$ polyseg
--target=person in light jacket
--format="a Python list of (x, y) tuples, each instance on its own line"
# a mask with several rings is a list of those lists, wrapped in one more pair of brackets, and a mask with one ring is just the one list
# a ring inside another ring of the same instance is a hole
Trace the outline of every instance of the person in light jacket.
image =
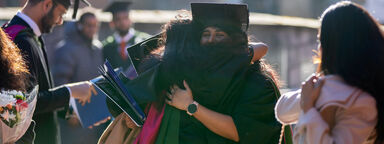
[(332, 144), (330, 143), (345, 144), (378, 143), (384, 143), (384, 129), (383, 124), (384, 112), (384, 103), (381, 90), (384, 88), (383, 80), (384, 66), (384, 38), (378, 24), (367, 11), (355, 3), (343, 1), (329, 7), (323, 14), (321, 18), (321, 27), (319, 31), (319, 49), (321, 60), (318, 71), (323, 76), (311, 76), (302, 86), (300, 90), (284, 94), (279, 100), (275, 107), (276, 118), (283, 124), (296, 124), (293, 137), (294, 143)]

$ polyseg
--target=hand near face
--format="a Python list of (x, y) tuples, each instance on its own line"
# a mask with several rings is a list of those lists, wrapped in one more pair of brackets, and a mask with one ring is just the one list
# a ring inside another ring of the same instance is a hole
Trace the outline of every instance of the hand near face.
[(167, 103), (172, 106), (181, 110), (182, 110), (186, 111), (189, 104), (191, 104), (193, 101), (193, 97), (192, 92), (185, 80), (184, 79), (183, 83), (186, 90), (184, 90), (175, 85), (171, 88), (171, 92), (170, 94), (168, 93), (167, 95), (170, 100), (166, 100), (166, 104)]
[(307, 81), (303, 82), (302, 87), (301, 96), (301, 100), (300, 105), (302, 109), (304, 112), (305, 113), (315, 105), (316, 101), (320, 94), (322, 86), (324, 85), (324, 80), (320, 79), (316, 76), (312, 75)]
[(251, 43), (247, 44), (253, 49), (253, 56), (251, 62), (255, 62), (259, 60), (264, 56), (266, 55), (268, 50), (268, 46), (266, 44), (262, 43), (249, 42)]

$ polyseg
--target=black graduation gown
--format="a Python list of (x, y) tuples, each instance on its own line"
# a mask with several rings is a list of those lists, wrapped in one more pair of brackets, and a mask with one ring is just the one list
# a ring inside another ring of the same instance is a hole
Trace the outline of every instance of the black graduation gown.
[(53, 80), (51, 74), (48, 63), (48, 61), (43, 39), (35, 35), (29, 25), (23, 20), (17, 16), (14, 16), (11, 20), (4, 28), (14, 25), (21, 25), (27, 28), (18, 33), (13, 42), (20, 48), (24, 58), (25, 59), (31, 74), (29, 84), (31, 86), (38, 84), (39, 86), (39, 91), (36, 108), (34, 114), (33, 119), (36, 123), (36, 127), (32, 122), (29, 129), (24, 135), (17, 143), (32, 143), (33, 137), (33, 127), (35, 127), (36, 136), (35, 143), (39, 144), (43, 144), (50, 143), (48, 144), (57, 143), (60, 139), (60, 135), (58, 129), (57, 119), (57, 115), (56, 110), (67, 107), (69, 102), (70, 94), (67, 88), (61, 87), (54, 88)]
[[(206, 90), (193, 90), (191, 83), (190, 86), (194, 94), (195, 100), (206, 107), (214, 111), (231, 116), (236, 126), (240, 140), (238, 143), (248, 144), (251, 143), (278, 143), (282, 125), (275, 119), (274, 112), (274, 106), (280, 94), (272, 79), (261, 70), (259, 62), (248, 67), (245, 73), (241, 71), (237, 74), (234, 74), (232, 78), (229, 82), (230, 84), (224, 82), (218, 83), (219, 79), (210, 79), (215, 83), (223, 86), (209, 86), (211, 84), (206, 84), (207, 86), (194, 86), (198, 88), (203, 88)], [(237, 143), (235, 142), (220, 136), (212, 132), (196, 119), (188, 115), (184, 112), (181, 112), (180, 126), (179, 143), (188, 144), (196, 144), (194, 143), (205, 144), (213, 143), (218, 144), (224, 144)], [(215, 88), (223, 88), (220, 90)]]
[[(282, 125), (275, 119), (274, 112), (274, 107), (280, 94), (274, 82), (260, 67), (259, 62), (249, 66), (249, 59), (242, 57), (234, 58), (226, 57), (214, 62), (198, 72), (191, 72), (186, 74), (186, 79), (193, 93), (195, 100), (202, 105), (212, 110), (223, 114), (230, 115), (233, 119), (237, 129), (241, 143), (278, 143)], [(220, 136), (214, 133), (207, 128), (199, 121), (183, 112), (181, 112), (179, 134), (179, 143), (186, 144), (193, 144), (197, 143), (201, 144), (210, 143), (227, 144), (235, 142)], [(156, 93), (156, 86), (162, 83), (161, 72), (159, 73), (162, 69), (161, 64), (157, 64), (156, 66), (141, 74), (138, 78), (126, 83), (127, 88), (131, 91), (136, 100), (140, 103), (153, 101)], [(110, 103), (110, 110), (114, 115), (118, 115), (121, 111)]]
[[(199, 64), (199, 69), (191, 69), (183, 72), (186, 80), (190, 87), (197, 102), (212, 110), (223, 114), (230, 115), (233, 119), (237, 129), (241, 143), (278, 143), (279, 138), (282, 125), (275, 119), (274, 112), (274, 106), (280, 94), (272, 79), (260, 68), (259, 62), (249, 66), (250, 60), (245, 53), (240, 55), (226, 56), (209, 57), (207, 61), (203, 60), (204, 64)], [(163, 81), (167, 81), (163, 72), (162, 61), (145, 72), (141, 74), (135, 79), (125, 84), (138, 102), (143, 103), (152, 101), (156, 99), (157, 87), (163, 84)], [(179, 143), (187, 144), (222, 143), (226, 144), (235, 142), (220, 136), (214, 133), (207, 128), (199, 121), (183, 112), (181, 112), (179, 134)], [(118, 115), (121, 111), (110, 103), (109, 108), (114, 115)]]

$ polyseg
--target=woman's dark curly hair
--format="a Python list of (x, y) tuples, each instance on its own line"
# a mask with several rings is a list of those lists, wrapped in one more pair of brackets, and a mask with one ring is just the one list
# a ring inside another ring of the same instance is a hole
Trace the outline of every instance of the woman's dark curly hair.
[(7, 34), (0, 27), (0, 53), (1, 57), (0, 64), (0, 89), (10, 90), (15, 89), (13, 90), (18, 90), (25, 91), (26, 86), (25, 83), (26, 78), (29, 73), (26, 63), (25, 63), (18, 47), (9, 39)]
[[(189, 79), (187, 75), (192, 73), (197, 75), (203, 71), (207, 71), (219, 61), (222, 61), (222, 56), (236, 55), (244, 53), (248, 53), (248, 46), (247, 48), (248, 41), (246, 33), (238, 29), (218, 25), (217, 27), (228, 33), (231, 38), (230, 43), (226, 43), (226, 45), (222, 45), (210, 47), (201, 46), (200, 42), (201, 36), (204, 26), (192, 20), (190, 13), (186, 11), (178, 15), (176, 19), (169, 22), (162, 27), (162, 36), (159, 43), (161, 43), (161, 54), (154, 54), (148, 59), (143, 62), (141, 66), (151, 65), (154, 63), (162, 62), (160, 70), (160, 75), (158, 81), (159, 83), (157, 88), (158, 92), (158, 104), (161, 106), (166, 98), (164, 94), (163, 95), (164, 90), (169, 90), (169, 87), (175, 84), (184, 89), (183, 80)], [(266, 63), (260, 62), (262, 65), (262, 70), (270, 74), (270, 70), (274, 71), (269, 67), (265, 67)], [(277, 77), (272, 77), (274, 81)]]

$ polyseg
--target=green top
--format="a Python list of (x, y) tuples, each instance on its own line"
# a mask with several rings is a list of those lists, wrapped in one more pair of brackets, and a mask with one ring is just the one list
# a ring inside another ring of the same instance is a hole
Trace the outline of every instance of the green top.
[[(121, 57), (119, 51), (120, 44), (116, 42), (116, 40), (114, 36), (112, 35), (108, 37), (103, 41), (103, 53), (104, 59), (108, 59), (108, 60), (111, 64), (113, 68), (122, 67), (125, 71), (131, 64), (129, 58), (128, 58), (124, 60)], [(135, 44), (140, 42), (150, 37), (150, 35), (146, 33), (135, 30), (134, 36), (126, 43), (126, 47), (128, 47)]]

